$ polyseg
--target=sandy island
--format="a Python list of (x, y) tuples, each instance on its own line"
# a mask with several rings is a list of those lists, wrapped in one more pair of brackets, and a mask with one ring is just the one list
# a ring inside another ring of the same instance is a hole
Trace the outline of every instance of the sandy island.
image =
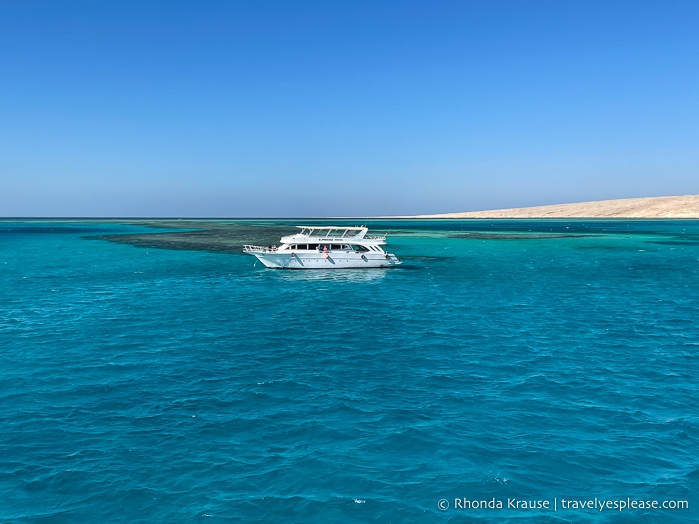
[[(113, 219), (114, 222), (176, 230), (159, 233), (154, 232), (98, 235), (85, 237), (97, 240), (105, 240), (148, 248), (199, 250), (226, 253), (240, 253), (244, 244), (270, 245), (278, 242), (280, 237), (289, 233), (290, 227), (279, 223), (260, 223), (255, 220), (242, 223), (216, 220), (132, 219)], [(487, 211), (437, 214), (395, 218), (491, 218), (515, 219), (538, 218), (638, 218), (655, 219), (659, 218), (690, 219), (699, 219), (699, 194), (689, 196), (637, 198)], [(527, 234), (519, 233), (512, 235), (502, 233), (466, 232), (454, 234), (454, 238), (472, 238), (485, 239), (562, 238), (582, 236), (569, 233), (557, 234), (536, 232)]]
[(699, 195), (635, 198), (573, 203), (542, 206), (471, 212), (462, 212), (414, 216), (409, 218), (563, 218), (673, 218), (677, 219), (688, 218), (699, 218)]

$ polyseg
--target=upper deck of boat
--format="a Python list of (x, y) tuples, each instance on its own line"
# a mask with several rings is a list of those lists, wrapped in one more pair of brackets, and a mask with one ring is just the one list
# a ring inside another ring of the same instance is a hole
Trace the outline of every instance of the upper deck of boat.
[(319, 242), (328, 241), (340, 241), (378, 243), (385, 243), (386, 236), (365, 236), (369, 228), (362, 226), (349, 227), (341, 226), (295, 226), (301, 230), (298, 234), (286, 236), (281, 238), (281, 243), (286, 243), (306, 241), (315, 241)]

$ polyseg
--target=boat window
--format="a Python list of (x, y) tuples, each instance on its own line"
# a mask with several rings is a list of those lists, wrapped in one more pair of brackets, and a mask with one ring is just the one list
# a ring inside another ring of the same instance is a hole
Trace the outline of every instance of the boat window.
[(296, 249), (296, 244), (292, 244), (291, 246), (290, 244), (290, 249)]
[(342, 249), (342, 246), (338, 244), (332, 244), (331, 249), (335, 250), (339, 250)]
[(363, 252), (367, 252), (370, 250), (366, 247), (361, 245), (357, 245), (356, 248), (357, 251), (363, 253)]
[(316, 244), (309, 244), (308, 247), (308, 249), (312, 250), (316, 250), (318, 249), (318, 245)]

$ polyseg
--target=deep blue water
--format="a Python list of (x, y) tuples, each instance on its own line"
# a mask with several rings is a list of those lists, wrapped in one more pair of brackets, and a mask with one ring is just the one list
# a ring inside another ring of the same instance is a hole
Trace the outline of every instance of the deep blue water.
[[(102, 222), (0, 222), (0, 522), (319, 522), (699, 522), (699, 221), (410, 221), (369, 223), (375, 232), (390, 229), (389, 246), (406, 264), (398, 269), (316, 272), (268, 271), (248, 255), (144, 248), (84, 238), (91, 235), (142, 232), (147, 228)], [(592, 500), (688, 501), (689, 509), (563, 509), (562, 500)], [(556, 509), (507, 509), (508, 499), (556, 503)], [(502, 501), (504, 509), (458, 508), (464, 501)], [(559, 237), (535, 238), (539, 233), (556, 233)]]

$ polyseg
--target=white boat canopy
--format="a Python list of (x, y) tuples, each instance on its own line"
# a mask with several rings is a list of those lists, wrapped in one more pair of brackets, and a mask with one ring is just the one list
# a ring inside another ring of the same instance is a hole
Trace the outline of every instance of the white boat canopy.
[(300, 235), (310, 237), (344, 238), (362, 238), (368, 230), (368, 228), (361, 226), (352, 227), (340, 226), (295, 226), (301, 229)]

